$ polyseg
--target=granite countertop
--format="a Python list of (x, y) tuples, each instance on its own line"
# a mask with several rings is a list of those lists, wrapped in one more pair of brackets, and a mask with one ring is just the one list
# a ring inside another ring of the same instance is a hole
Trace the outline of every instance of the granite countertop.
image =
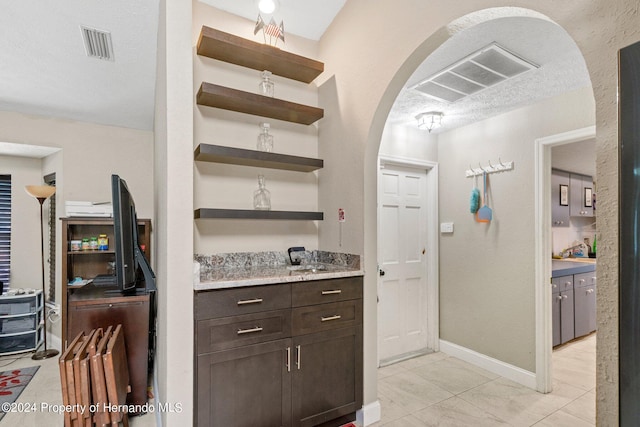
[(300, 266), (291, 266), (280, 253), (244, 253), (238, 254), (196, 255), (195, 259), (199, 265), (199, 271), (194, 279), (194, 291), (200, 291), (238, 287), (319, 280), (359, 276), (365, 275), (360, 266), (359, 256), (312, 251), (304, 258)]
[(552, 260), (552, 278), (583, 273), (592, 272), (596, 270), (596, 259), (583, 258), (585, 259), (572, 259)]

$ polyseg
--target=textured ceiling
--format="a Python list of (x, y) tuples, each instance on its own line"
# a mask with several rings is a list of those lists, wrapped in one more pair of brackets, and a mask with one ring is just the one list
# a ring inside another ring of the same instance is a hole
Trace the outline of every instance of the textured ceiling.
[[(0, 29), (0, 110), (4, 110), (125, 127), (149, 130), (153, 127), (159, 0), (136, 1), (120, 0), (74, 0), (52, 1), (26, 0), (3, 0), (1, 8)], [(104, 61), (86, 56), (80, 28), (81, 24), (111, 32), (115, 61)]]
[[(112, 0), (107, 3), (96, 0), (67, 0), (60, 2), (43, 2), (36, 0), (8, 0), (2, 2), (0, 49), (0, 110), (10, 111), (146, 130), (153, 129), (157, 35), (159, 0), (136, 1)], [(499, 18), (471, 28), (454, 36), (428, 57), (407, 82), (406, 88), (432, 75), (467, 55), (494, 42), (541, 66), (514, 79), (451, 104), (435, 101), (415, 90), (403, 89), (389, 114), (389, 123), (415, 125), (415, 114), (436, 109), (445, 113), (442, 131), (488, 118), (561, 93), (590, 85), (589, 78), (580, 52), (564, 31), (553, 23), (531, 18)], [(286, 32), (318, 40), (346, 0), (280, 0), (279, 19), (284, 19)], [(80, 30), (82, 24), (112, 33), (115, 62), (86, 57)], [(251, 19), (257, 15), (257, 0), (202, 0), (214, 6)]]
[[(521, 17), (495, 19), (475, 26), (455, 35), (436, 50), (417, 68), (397, 98), (389, 115), (388, 123), (416, 126), (415, 116), (421, 112), (430, 111), (444, 112), (443, 127), (432, 132), (437, 133), (489, 118), (526, 105), (573, 90), (591, 85), (584, 60), (576, 45), (563, 29), (553, 23), (535, 18)], [(410, 87), (442, 70), (449, 65), (494, 42), (527, 60), (541, 66), (512, 79), (452, 103), (437, 101)]]
[[(313, 40), (319, 40), (336, 15), (342, 8), (346, 0), (278, 0), (280, 4), (279, 9), (274, 12), (273, 16), (277, 22), (284, 21), (285, 34), (290, 33)], [(199, 0), (202, 2), (228, 12), (254, 21), (258, 15), (258, 0)]]

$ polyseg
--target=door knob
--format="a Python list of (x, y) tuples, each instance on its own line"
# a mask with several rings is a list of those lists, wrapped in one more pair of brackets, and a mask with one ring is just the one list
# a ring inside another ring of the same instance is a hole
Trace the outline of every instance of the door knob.
[(379, 271), (379, 275), (382, 276), (386, 275), (385, 274), (385, 271), (381, 269)]

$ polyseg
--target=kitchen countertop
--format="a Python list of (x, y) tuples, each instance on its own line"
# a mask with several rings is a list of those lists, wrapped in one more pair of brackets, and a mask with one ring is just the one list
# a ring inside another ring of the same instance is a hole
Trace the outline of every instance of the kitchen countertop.
[(580, 259), (576, 258), (570, 258), (561, 260), (555, 259), (552, 260), (552, 278), (577, 274), (596, 271), (596, 259), (588, 258), (584, 258)]
[(269, 266), (240, 267), (205, 270), (201, 272), (199, 283), (194, 283), (194, 290), (198, 291), (270, 284), (330, 279), (348, 277), (361, 276), (365, 273), (360, 269), (339, 265), (315, 262), (311, 265), (318, 267), (317, 271), (302, 271), (295, 268), (306, 267), (285, 265)]

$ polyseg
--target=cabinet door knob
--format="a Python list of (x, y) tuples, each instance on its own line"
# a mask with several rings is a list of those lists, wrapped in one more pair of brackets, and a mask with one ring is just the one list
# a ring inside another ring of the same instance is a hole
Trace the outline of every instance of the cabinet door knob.
[(563, 295), (562, 297), (563, 299), (567, 299), (569, 297), (567, 295)]

